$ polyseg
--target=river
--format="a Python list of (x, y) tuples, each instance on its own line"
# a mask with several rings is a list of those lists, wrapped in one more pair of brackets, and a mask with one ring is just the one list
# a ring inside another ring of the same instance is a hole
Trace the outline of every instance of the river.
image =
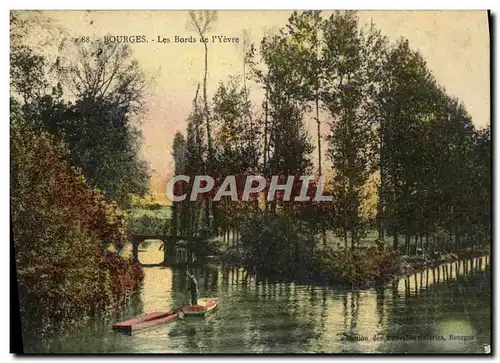
[[(364, 290), (355, 290), (289, 283), (259, 281), (252, 277), (248, 277), (243, 269), (223, 269), (214, 265), (194, 270), (199, 282), (201, 296), (219, 296), (221, 303), (217, 311), (205, 319), (187, 318), (128, 336), (111, 331), (110, 321), (95, 320), (89, 322), (86, 326), (51, 344), (50, 351), (64, 353), (372, 353), (485, 353), (489, 350), (491, 329), (490, 295), (490, 264), (483, 258), (479, 264), (477, 259), (473, 267), (464, 263), (447, 265), (410, 276), (383, 287)], [(162, 311), (181, 306), (189, 300), (185, 270), (162, 267), (147, 267), (145, 271), (145, 278), (142, 290), (127, 307), (115, 313), (114, 319), (122, 320), (147, 312)], [(160, 256), (154, 243), (138, 255), (143, 263), (150, 263)]]

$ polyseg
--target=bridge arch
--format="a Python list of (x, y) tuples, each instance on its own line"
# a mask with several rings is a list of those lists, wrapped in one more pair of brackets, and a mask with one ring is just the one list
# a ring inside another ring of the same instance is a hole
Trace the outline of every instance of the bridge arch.
[(132, 254), (135, 261), (139, 262), (138, 254), (139, 252), (139, 245), (146, 240), (159, 240), (163, 242), (164, 260), (158, 265), (170, 266), (187, 263), (192, 252), (189, 248), (189, 241), (200, 240), (202, 239), (199, 237), (175, 236), (164, 234), (135, 234), (130, 236), (130, 240), (132, 244)]

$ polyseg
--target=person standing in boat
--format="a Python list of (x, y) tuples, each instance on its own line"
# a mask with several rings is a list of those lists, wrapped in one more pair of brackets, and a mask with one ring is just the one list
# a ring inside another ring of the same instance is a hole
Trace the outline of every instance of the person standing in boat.
[(195, 277), (192, 275), (187, 271), (187, 274), (189, 278), (189, 289), (191, 293), (191, 305), (197, 305), (198, 299), (198, 283)]

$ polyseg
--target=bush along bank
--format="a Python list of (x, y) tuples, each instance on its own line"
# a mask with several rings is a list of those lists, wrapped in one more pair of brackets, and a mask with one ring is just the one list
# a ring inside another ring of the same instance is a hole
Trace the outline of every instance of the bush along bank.
[(143, 278), (143, 271), (138, 263), (116, 253), (125, 245), (125, 216), (115, 203), (107, 201), (99, 191), (91, 188), (78, 170), (69, 166), (65, 160), (66, 152), (63, 146), (56, 143), (50, 135), (35, 133), (16, 123), (11, 123), (11, 215), (23, 340), (25, 352), (36, 352), (53, 336), (81, 324), (87, 317), (102, 314), (108, 307), (118, 304), (124, 294), (136, 290)]
[[(238, 255), (238, 262), (251, 273), (267, 278), (292, 280), (304, 282), (337, 285), (343, 285), (361, 288), (372, 286), (378, 283), (390, 280), (399, 273), (399, 254), (391, 249), (381, 249), (377, 247), (366, 249), (334, 249), (321, 250), (317, 248), (318, 242), (306, 222), (292, 219), (286, 216), (275, 215), (264, 218), (254, 218), (251, 222), (247, 223), (241, 234), (241, 249)], [(222, 257), (222, 261), (229, 265), (234, 264), (230, 257), (237, 255), (233, 252)]]
[(372, 247), (367, 249), (348, 249), (328, 250), (323, 253), (319, 259), (319, 265), (317, 266), (318, 278), (320, 282), (332, 285), (343, 285), (355, 288), (366, 288), (392, 280), (400, 274), (400, 254), (392, 249), (383, 249), (376, 247)]
[(242, 228), (240, 250), (230, 249), (220, 259), (225, 266), (242, 266), (251, 274), (257, 275), (262, 278), (303, 282), (364, 289), (383, 284), (404, 276), (444, 263), (488, 255), (488, 249), (466, 249), (453, 253), (437, 250), (424, 256), (403, 256), (400, 251), (377, 244), (368, 248), (319, 248), (321, 241), (313, 237), (315, 233), (309, 227), (307, 223), (284, 216), (255, 217)]

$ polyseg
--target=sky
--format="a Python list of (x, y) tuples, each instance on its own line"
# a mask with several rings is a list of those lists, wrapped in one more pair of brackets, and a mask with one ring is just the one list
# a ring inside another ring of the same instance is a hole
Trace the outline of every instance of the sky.
[[(198, 83), (203, 81), (204, 51), (202, 43), (174, 43), (175, 35), (182, 38), (195, 37), (197, 33), (188, 26), (189, 18), (187, 11), (45, 11), (45, 15), (53, 19), (73, 37), (89, 36), (92, 41), (102, 40), (105, 35), (128, 36), (144, 36), (148, 42), (131, 44), (134, 56), (152, 83), (147, 100), (147, 111), (141, 116), (140, 125), (144, 137), (143, 156), (148, 162), (152, 171), (151, 188), (152, 195), (161, 203), (167, 203), (164, 191), (167, 180), (173, 173), (173, 163), (171, 155), (173, 137), (176, 131), (186, 132), (187, 119)], [(409, 39), (412, 48), (420, 51), (437, 80), (452, 95), (463, 101), (470, 114), (475, 125), (482, 127), (490, 124), (490, 69), (488, 20), (486, 11), (360, 11), (358, 15), (362, 24), (372, 21), (392, 42), (402, 37)], [(264, 35), (285, 25), (291, 11), (219, 11), (214, 26), (207, 34), (229, 38), (242, 37), (244, 30), (248, 31), (252, 41), (258, 44)], [(208, 44), (208, 59), (209, 71), (207, 92), (210, 99), (220, 81), (226, 81), (232, 76), (241, 76), (243, 68), (243, 55), (238, 44), (218, 41)], [(312, 120), (308, 124), (313, 145), (317, 142), (314, 136), (314, 126)], [(249, 83), (257, 100), (261, 90)], [(170, 38), (170, 43), (158, 43), (158, 38)], [(323, 17), (330, 13), (325, 10)]]

